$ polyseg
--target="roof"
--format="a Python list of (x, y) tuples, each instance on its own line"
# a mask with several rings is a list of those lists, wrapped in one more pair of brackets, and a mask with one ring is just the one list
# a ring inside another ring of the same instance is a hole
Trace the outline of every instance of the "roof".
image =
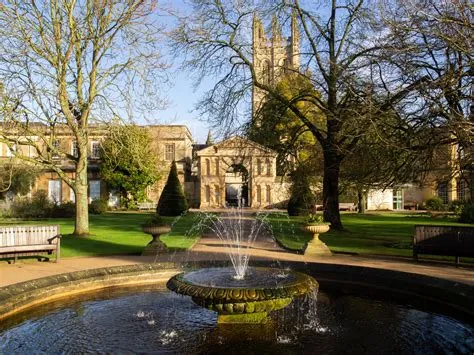
[(277, 152), (265, 146), (258, 143), (242, 137), (238, 136), (233, 136), (229, 138), (220, 142), (207, 147), (198, 151), (197, 154), (199, 156), (216, 155), (217, 151), (221, 149), (229, 148), (234, 149), (238, 149), (241, 154), (238, 155), (245, 155), (245, 151), (251, 149), (260, 151), (266, 153), (264, 155), (277, 156)]

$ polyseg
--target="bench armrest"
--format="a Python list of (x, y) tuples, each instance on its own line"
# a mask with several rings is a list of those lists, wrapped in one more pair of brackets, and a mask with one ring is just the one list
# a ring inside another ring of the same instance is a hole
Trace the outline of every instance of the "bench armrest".
[(62, 235), (58, 234), (58, 235), (52, 237), (48, 239), (47, 239), (50, 244), (51, 244), (54, 239), (58, 238), (58, 239), (62, 238)]

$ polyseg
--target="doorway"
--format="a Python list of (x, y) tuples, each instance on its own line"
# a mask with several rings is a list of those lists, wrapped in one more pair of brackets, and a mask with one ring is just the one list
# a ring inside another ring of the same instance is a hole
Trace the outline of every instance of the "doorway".
[(225, 174), (225, 189), (226, 197), (225, 195), (226, 206), (231, 207), (248, 207), (249, 202), (248, 193), (248, 172), (246, 168), (241, 164), (235, 164), (230, 166), (227, 170)]

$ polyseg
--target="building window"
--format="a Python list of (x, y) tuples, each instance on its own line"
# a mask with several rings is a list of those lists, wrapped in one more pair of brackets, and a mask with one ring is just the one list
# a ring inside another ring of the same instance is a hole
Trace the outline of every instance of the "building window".
[(207, 176), (211, 175), (210, 160), (208, 159), (205, 160), (206, 164), (206, 175), (209, 175)]
[(205, 202), (209, 203), (210, 201), (210, 196), (211, 194), (210, 187), (211, 186), (207, 185), (205, 187)]
[(261, 186), (259, 185), (257, 185), (257, 202), (260, 203), (261, 203)]
[(168, 161), (174, 161), (175, 159), (175, 144), (166, 144), (165, 147), (165, 160)]
[(457, 191), (457, 199), (462, 201), (466, 201), (467, 199), (467, 184), (465, 180), (461, 178), (457, 180), (456, 193)]
[(52, 143), (52, 155), (51, 155), (53, 159), (58, 159), (60, 154), (59, 152), (60, 150), (60, 141), (58, 140), (54, 140)]
[(78, 145), (77, 141), (72, 141), (71, 144), (71, 155), (74, 157), (78, 157), (79, 153), (78, 150)]
[(266, 202), (270, 204), (271, 202), (271, 189), (270, 185), (267, 185), (266, 188)]
[(270, 62), (266, 60), (266, 61), (263, 62), (262, 69), (262, 78), (263, 84), (268, 85), (270, 85), (271, 81), (271, 69)]
[(403, 209), (403, 204), (404, 206), (403, 199), (403, 193), (401, 189), (394, 189), (393, 192), (393, 209), (395, 210), (399, 210)]
[(91, 144), (91, 158), (96, 159), (100, 158), (100, 143), (97, 141), (92, 141)]
[(260, 159), (257, 159), (257, 175), (262, 175), (262, 163)]
[(219, 176), (219, 158), (216, 158), (215, 163), (216, 176)]
[(438, 196), (443, 202), (443, 204), (447, 204), (448, 202), (448, 184), (445, 182), (438, 184), (437, 192)]
[(61, 201), (61, 180), (49, 180), (48, 185), (48, 196), (49, 200), (58, 205)]
[(271, 176), (271, 163), (269, 159), (266, 159), (266, 166), (267, 172), (267, 176)]
[(101, 191), (100, 186), (100, 180), (90, 180), (89, 183), (89, 197), (90, 201), (100, 199), (101, 195), (100, 194)]

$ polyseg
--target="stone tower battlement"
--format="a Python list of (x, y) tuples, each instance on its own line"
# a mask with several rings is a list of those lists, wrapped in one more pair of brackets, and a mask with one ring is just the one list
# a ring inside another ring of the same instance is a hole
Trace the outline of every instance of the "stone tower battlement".
[[(276, 16), (273, 16), (271, 30), (271, 39), (266, 36), (263, 23), (255, 13), (253, 20), (253, 61), (256, 77), (256, 81), (271, 86), (276, 85), (284, 72), (289, 70), (298, 71), (300, 66), (300, 36), (296, 17), (293, 13), (291, 17), (291, 32), (289, 37), (283, 37), (281, 26)], [(265, 100), (265, 92), (254, 85), (252, 96), (252, 118), (256, 114)]]

